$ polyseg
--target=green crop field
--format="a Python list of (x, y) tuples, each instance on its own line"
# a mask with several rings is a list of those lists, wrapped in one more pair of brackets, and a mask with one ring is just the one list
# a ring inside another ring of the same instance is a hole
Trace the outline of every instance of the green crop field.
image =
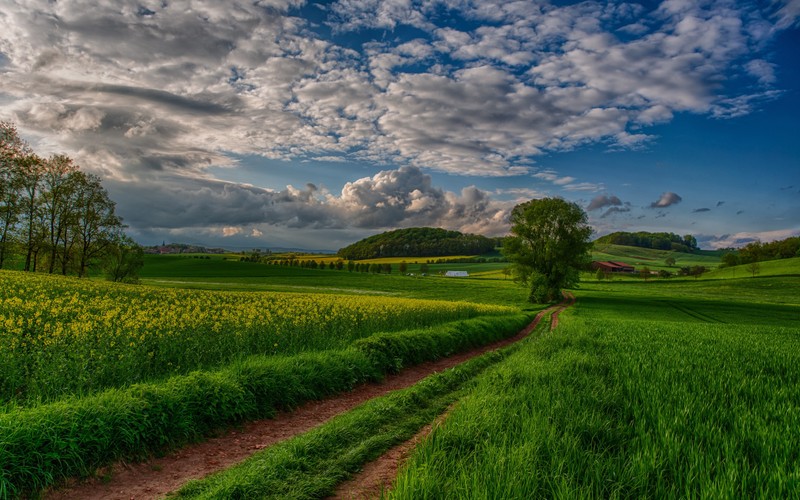
[[(646, 266), (653, 270), (668, 270), (673, 272), (679, 267), (700, 265), (709, 268), (717, 267), (721, 260), (716, 253), (710, 252), (686, 253), (663, 250), (657, 250), (635, 247), (607, 244), (605, 245), (595, 245), (592, 254), (592, 259), (600, 261), (618, 261), (633, 265), (638, 269)], [(675, 263), (673, 267), (668, 267), (665, 261), (669, 257), (675, 258)]]
[(531, 343), (480, 378), (477, 388), (459, 401), (446, 420), (416, 452), (397, 482), (390, 498), (534, 498), (538, 497), (589, 498), (643, 497), (788, 498), (800, 489), (800, 457), (796, 443), (800, 441), (800, 282), (796, 277), (733, 280), (707, 281), (583, 283), (575, 309), (565, 314), (557, 332)]
[[(496, 263), (430, 264), (427, 276), (420, 276), (419, 264), (409, 263), (409, 270), (414, 276), (401, 275), (395, 268), (391, 274), (377, 274), (325, 269), (309, 269), (248, 262), (213, 255), (206, 259), (176, 255), (151, 255), (146, 257), (146, 262), (141, 275), (143, 284), (161, 287), (224, 290), (308, 293), (393, 296), (410, 298), (491, 303), (522, 308), (530, 307), (525, 302), (526, 296), (502, 271), (506, 264)], [(467, 270), (471, 275), (467, 278), (445, 278), (439, 275), (449, 270)]]

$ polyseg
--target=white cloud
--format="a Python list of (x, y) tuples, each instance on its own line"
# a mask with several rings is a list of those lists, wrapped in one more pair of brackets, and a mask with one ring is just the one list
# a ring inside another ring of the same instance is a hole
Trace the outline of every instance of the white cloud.
[(168, 230), (190, 227), (217, 227), (224, 237), (244, 235), (259, 237), (265, 234), (264, 226), (303, 229), (384, 229), (396, 227), (432, 226), (492, 234), (503, 234), (508, 229), (507, 216), (514, 203), (496, 200), (487, 192), (473, 186), (465, 188), (458, 194), (433, 186), (430, 176), (415, 167), (403, 167), (396, 170), (388, 170), (344, 184), (339, 194), (333, 194), (310, 184), (301, 189), (290, 185), (279, 191), (205, 179), (167, 178), (157, 185), (117, 181), (108, 182), (108, 188), (118, 205), (118, 211), (135, 231), (142, 232), (156, 228)]
[(741, 247), (751, 242), (760, 241), (765, 243), (775, 241), (782, 240), (787, 238), (800, 236), (800, 229), (787, 229), (757, 232), (740, 232), (718, 236), (699, 236), (698, 241), (702, 242), (704, 245), (713, 249), (730, 248), (736, 248)]
[(761, 84), (766, 85), (772, 84), (776, 81), (775, 70), (775, 65), (762, 59), (755, 59), (746, 63), (745, 67), (748, 73), (757, 79)]
[(664, 192), (657, 201), (650, 204), (650, 208), (665, 208), (679, 203), (682, 201), (682, 197), (677, 194), (673, 192)]
[(598, 195), (592, 199), (586, 209), (589, 211), (597, 210), (603, 208), (623, 205), (623, 203), (617, 196), (613, 195)]

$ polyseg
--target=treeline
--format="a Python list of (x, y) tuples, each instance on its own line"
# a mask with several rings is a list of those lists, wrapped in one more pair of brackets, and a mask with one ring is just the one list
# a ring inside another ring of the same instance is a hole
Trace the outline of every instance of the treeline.
[(480, 235), (468, 234), (437, 228), (422, 227), (402, 229), (386, 232), (366, 238), (339, 250), (337, 256), (349, 260), (362, 260), (383, 257), (424, 257), (466, 255), (478, 255), (492, 252), (499, 243), (498, 239), (490, 238)]
[(800, 237), (789, 237), (787, 239), (765, 243), (758, 241), (752, 242), (737, 250), (733, 249), (729, 249), (722, 257), (722, 266), (729, 266), (756, 263), (762, 261), (775, 260), (796, 257), (800, 257)]
[(170, 243), (161, 245), (145, 246), (143, 248), (144, 253), (149, 254), (180, 254), (189, 253), (212, 254), (223, 254), (228, 252), (222, 248), (209, 248), (204, 246), (179, 243)]
[(47, 158), (39, 157), (19, 135), (15, 125), (0, 121), (0, 269), (8, 265), (13, 258), (24, 271), (85, 275), (93, 264), (101, 262), (111, 280), (124, 281), (140, 266), (141, 251), (123, 232), (124, 226), (120, 217), (115, 214), (115, 205), (102, 185), (98, 176), (81, 171), (71, 158), (57, 153)]
[(595, 243), (606, 244), (612, 244), (662, 250), (670, 250), (688, 253), (692, 253), (698, 249), (697, 241), (695, 237), (691, 235), (680, 236), (676, 234), (663, 232), (656, 233), (644, 232), (616, 232), (601, 237), (595, 240)]

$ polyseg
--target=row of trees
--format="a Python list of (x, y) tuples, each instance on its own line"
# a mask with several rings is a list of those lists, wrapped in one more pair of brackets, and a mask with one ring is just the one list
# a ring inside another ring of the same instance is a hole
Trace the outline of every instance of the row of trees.
[(656, 233), (646, 232), (616, 232), (600, 237), (595, 240), (595, 244), (612, 244), (662, 250), (671, 250), (689, 253), (696, 251), (698, 247), (697, 241), (695, 237), (691, 235), (680, 236), (674, 233), (660, 232)]
[(796, 257), (800, 257), (800, 237), (790, 237), (785, 239), (767, 243), (763, 243), (759, 241), (752, 242), (738, 250), (730, 250), (722, 255), (722, 266), (729, 266), (756, 263), (763, 261), (782, 259)]
[(37, 155), (19, 135), (15, 125), (0, 121), (0, 268), (5, 267), (13, 257), (25, 271), (44, 271), (50, 273), (86, 275), (93, 264), (103, 262), (113, 280), (122, 281), (137, 268), (136, 261), (141, 259), (140, 249), (123, 233), (124, 226), (120, 217), (115, 214), (115, 205), (102, 185), (99, 176), (82, 172), (69, 156), (55, 154), (45, 159)]
[(349, 260), (363, 260), (382, 257), (420, 257), (470, 255), (479, 255), (493, 252), (501, 240), (480, 235), (462, 233), (438, 228), (420, 227), (402, 229), (386, 232), (368, 237), (341, 249), (337, 253), (341, 258)]
[[(350, 260), (346, 262), (342, 260), (330, 261), (327, 264), (323, 261), (318, 262), (312, 259), (271, 259), (273, 260), (264, 261), (273, 265), (314, 269), (346, 270), (352, 272), (380, 274), (380, 273), (391, 274), (394, 268), (391, 263), (359, 262)], [(398, 264), (398, 271), (402, 274), (406, 274), (408, 270), (408, 264), (404, 261)], [(423, 263), (419, 265), (419, 273), (425, 273), (429, 272), (429, 263)], [(241, 261), (253, 261), (243, 257)]]

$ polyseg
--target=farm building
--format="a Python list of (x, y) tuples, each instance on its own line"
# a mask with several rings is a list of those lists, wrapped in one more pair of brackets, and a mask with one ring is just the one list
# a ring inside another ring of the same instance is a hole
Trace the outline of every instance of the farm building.
[(447, 271), (445, 274), (446, 277), (468, 277), (469, 275), (467, 271)]
[(592, 270), (601, 269), (605, 272), (612, 273), (631, 273), (635, 272), (634, 266), (627, 264), (619, 262), (609, 261), (593, 261), (591, 265)]

